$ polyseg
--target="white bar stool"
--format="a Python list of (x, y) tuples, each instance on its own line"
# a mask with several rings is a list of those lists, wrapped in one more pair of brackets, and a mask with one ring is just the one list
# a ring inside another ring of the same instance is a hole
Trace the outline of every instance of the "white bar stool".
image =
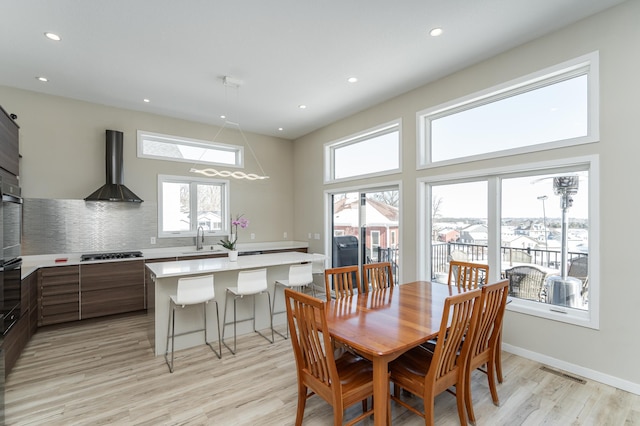
[[(238, 276), (237, 287), (230, 287), (226, 289), (226, 293), (224, 313), (224, 323), (222, 333), (222, 343), (232, 354), (236, 354), (236, 335), (237, 337), (236, 327), (237, 323), (252, 320), (253, 322), (253, 330), (272, 344), (274, 341), (274, 335), (272, 322), (271, 305), (270, 295), (268, 291), (267, 276), (267, 271), (264, 267), (263, 269), (249, 270), (239, 271)], [(256, 329), (255, 324), (256, 310), (255, 296), (259, 294), (267, 294), (271, 334), (271, 340)], [(253, 296), (253, 316), (249, 318), (243, 319), (238, 321), (236, 315), (236, 303), (238, 298), (242, 299), (245, 296)], [(225, 330), (227, 325), (233, 323), (234, 338), (233, 349), (228, 346), (224, 340)], [(233, 299), (233, 322), (227, 322), (227, 302), (231, 296)]]
[[(290, 265), (288, 279), (281, 279), (275, 281), (274, 295), (272, 313), (272, 325), (273, 323), (273, 317), (277, 314), (286, 313), (286, 309), (279, 311), (275, 311), (276, 302), (276, 298), (278, 291), (278, 287), (288, 288), (294, 289), (303, 293), (303, 289), (311, 285), (313, 296), (316, 297), (315, 287), (313, 285), (313, 267), (312, 263), (306, 263), (304, 264), (300, 264)], [(286, 339), (289, 337), (289, 331), (288, 322), (287, 320), (286, 329), (286, 335), (284, 335), (274, 328), (274, 332)]]
[[(176, 335), (179, 336), (204, 331), (204, 338), (205, 342), (212, 350), (218, 358), (221, 358), (221, 341), (219, 322), (219, 313), (217, 300), (215, 300), (214, 279), (213, 275), (178, 278), (177, 295), (170, 295), (170, 315), (168, 325), (165, 359), (171, 373), (173, 373), (175, 338), (175, 314), (177, 306), (184, 309), (187, 306), (199, 304), (203, 304), (204, 322), (204, 328), (185, 332)], [(218, 344), (219, 348), (218, 353), (207, 340), (207, 319), (206, 314), (209, 301), (214, 301), (216, 308), (216, 324), (218, 335)], [(171, 340), (171, 360), (168, 359), (169, 345), (169, 340)]]

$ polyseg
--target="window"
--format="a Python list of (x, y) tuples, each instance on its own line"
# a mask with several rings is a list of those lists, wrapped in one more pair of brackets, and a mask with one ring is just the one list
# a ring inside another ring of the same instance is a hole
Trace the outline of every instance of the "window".
[(490, 264), (490, 281), (506, 278), (510, 280), (509, 292), (511, 301), (507, 309), (594, 328), (598, 328), (598, 225), (590, 219), (598, 216), (598, 192), (594, 188), (598, 181), (598, 157), (585, 157), (568, 160), (554, 160), (543, 163), (432, 178), (421, 180), (422, 195), (420, 203), (427, 219), (420, 227), (428, 237), (421, 249), (429, 260), (426, 268), (419, 272), (422, 278), (445, 282), (449, 260), (457, 256), (472, 262)]
[(325, 144), (325, 182), (359, 178), (366, 176), (386, 174), (400, 172), (400, 122), (399, 120), (338, 141)]
[(137, 154), (139, 158), (147, 158), (183, 162), (204, 164), (223, 165), (233, 167), (243, 167), (243, 147), (239, 146), (173, 136), (154, 133), (138, 130), (137, 135)]
[(598, 53), (593, 53), (506, 84), (439, 106), (417, 113), (420, 127), (420, 166), (443, 165), (586, 143), (598, 141)]
[(228, 181), (210, 179), (160, 175), (158, 179), (158, 219), (159, 229), (158, 236), (163, 237), (176, 237), (195, 236), (198, 228), (202, 227), (206, 235), (228, 235), (230, 231), (228, 227), (229, 222), (228, 199)]

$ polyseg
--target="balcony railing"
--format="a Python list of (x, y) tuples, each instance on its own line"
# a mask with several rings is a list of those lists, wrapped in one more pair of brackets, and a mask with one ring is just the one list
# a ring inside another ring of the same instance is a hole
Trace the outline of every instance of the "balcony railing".
[[(432, 243), (432, 256), (433, 274), (446, 272), (448, 267), (448, 263), (451, 258), (455, 258), (457, 254), (462, 254), (466, 260), (470, 262), (479, 261), (483, 263), (487, 263), (488, 249), (486, 245), (471, 244), (450, 242), (451, 243)], [(562, 255), (560, 251), (527, 248), (525, 249), (506, 247), (501, 247), (501, 261), (518, 264), (532, 264), (554, 269), (560, 269)], [(569, 265), (575, 259), (588, 256), (588, 254), (581, 252), (568, 252), (568, 257), (567, 261)]]

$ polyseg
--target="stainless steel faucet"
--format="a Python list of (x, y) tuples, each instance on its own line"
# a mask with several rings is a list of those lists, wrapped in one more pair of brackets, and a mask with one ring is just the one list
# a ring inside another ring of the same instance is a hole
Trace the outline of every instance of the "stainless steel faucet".
[[(196, 250), (201, 250), (203, 249), (204, 237), (204, 230), (202, 226), (200, 226), (197, 228), (196, 239)], [(200, 231), (202, 231), (202, 235), (200, 238)]]

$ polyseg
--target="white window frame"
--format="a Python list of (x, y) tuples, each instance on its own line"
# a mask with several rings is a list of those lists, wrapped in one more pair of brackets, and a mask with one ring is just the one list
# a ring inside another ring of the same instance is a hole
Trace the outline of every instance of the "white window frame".
[[(222, 226), (221, 230), (205, 231), (206, 236), (225, 236), (230, 234), (230, 218), (229, 195), (230, 183), (228, 180), (204, 178), (169, 175), (158, 175), (158, 200), (157, 204), (158, 210), (158, 238), (165, 238), (195, 237), (197, 233), (198, 223), (192, 216), (191, 229), (183, 231), (162, 231), (163, 215), (163, 193), (162, 186), (165, 182), (190, 184), (190, 191), (193, 191), (194, 185), (199, 183), (204, 184), (220, 185), (222, 188), (221, 200), (222, 204), (221, 208), (222, 216)], [(191, 213), (197, 212), (197, 197), (191, 197)]]
[[(377, 176), (383, 176), (402, 172), (402, 119), (397, 119), (366, 130), (349, 136), (345, 138), (324, 144), (324, 183), (329, 183), (350, 181)], [(378, 136), (398, 130), (398, 166), (397, 168), (376, 172), (363, 174), (336, 179), (335, 176), (335, 150), (351, 144), (359, 143)]]
[[(588, 54), (490, 88), (437, 106), (418, 111), (416, 116), (418, 140), (417, 149), (417, 169), (424, 169), (500, 157), (597, 142), (599, 141), (599, 51)], [(431, 122), (435, 119), (454, 114), (480, 106), (496, 100), (511, 97), (532, 90), (562, 81), (583, 74), (588, 76), (588, 124), (586, 136), (543, 143), (445, 160), (434, 162), (431, 157)]]
[(430, 281), (431, 262), (432, 256), (430, 231), (432, 226), (431, 209), (431, 186), (435, 184), (456, 183), (481, 180), (488, 180), (488, 220), (490, 227), (488, 236), (490, 276), (493, 283), (499, 279), (500, 263), (500, 218), (501, 214), (500, 177), (520, 173), (553, 171), (555, 169), (587, 168), (589, 172), (588, 198), (589, 202), (589, 306), (588, 311), (515, 298), (506, 306), (508, 310), (594, 329), (599, 329), (600, 281), (599, 267), (600, 257), (599, 248), (600, 234), (599, 230), (600, 178), (599, 155), (550, 160), (542, 162), (456, 173), (417, 179), (418, 218), (417, 229), (419, 237), (417, 243), (418, 258), (425, 260), (417, 262), (417, 276), (422, 280)]
[[(240, 168), (244, 168), (244, 147), (242, 146), (189, 138), (178, 136), (168, 135), (141, 130), (137, 130), (137, 157), (157, 160), (181, 162), (193, 164), (201, 164)], [(163, 156), (149, 154), (144, 152), (144, 140), (148, 140), (172, 144), (178, 146), (182, 145), (191, 147), (202, 148), (213, 151), (232, 152), (235, 157), (235, 163), (216, 162)]]

